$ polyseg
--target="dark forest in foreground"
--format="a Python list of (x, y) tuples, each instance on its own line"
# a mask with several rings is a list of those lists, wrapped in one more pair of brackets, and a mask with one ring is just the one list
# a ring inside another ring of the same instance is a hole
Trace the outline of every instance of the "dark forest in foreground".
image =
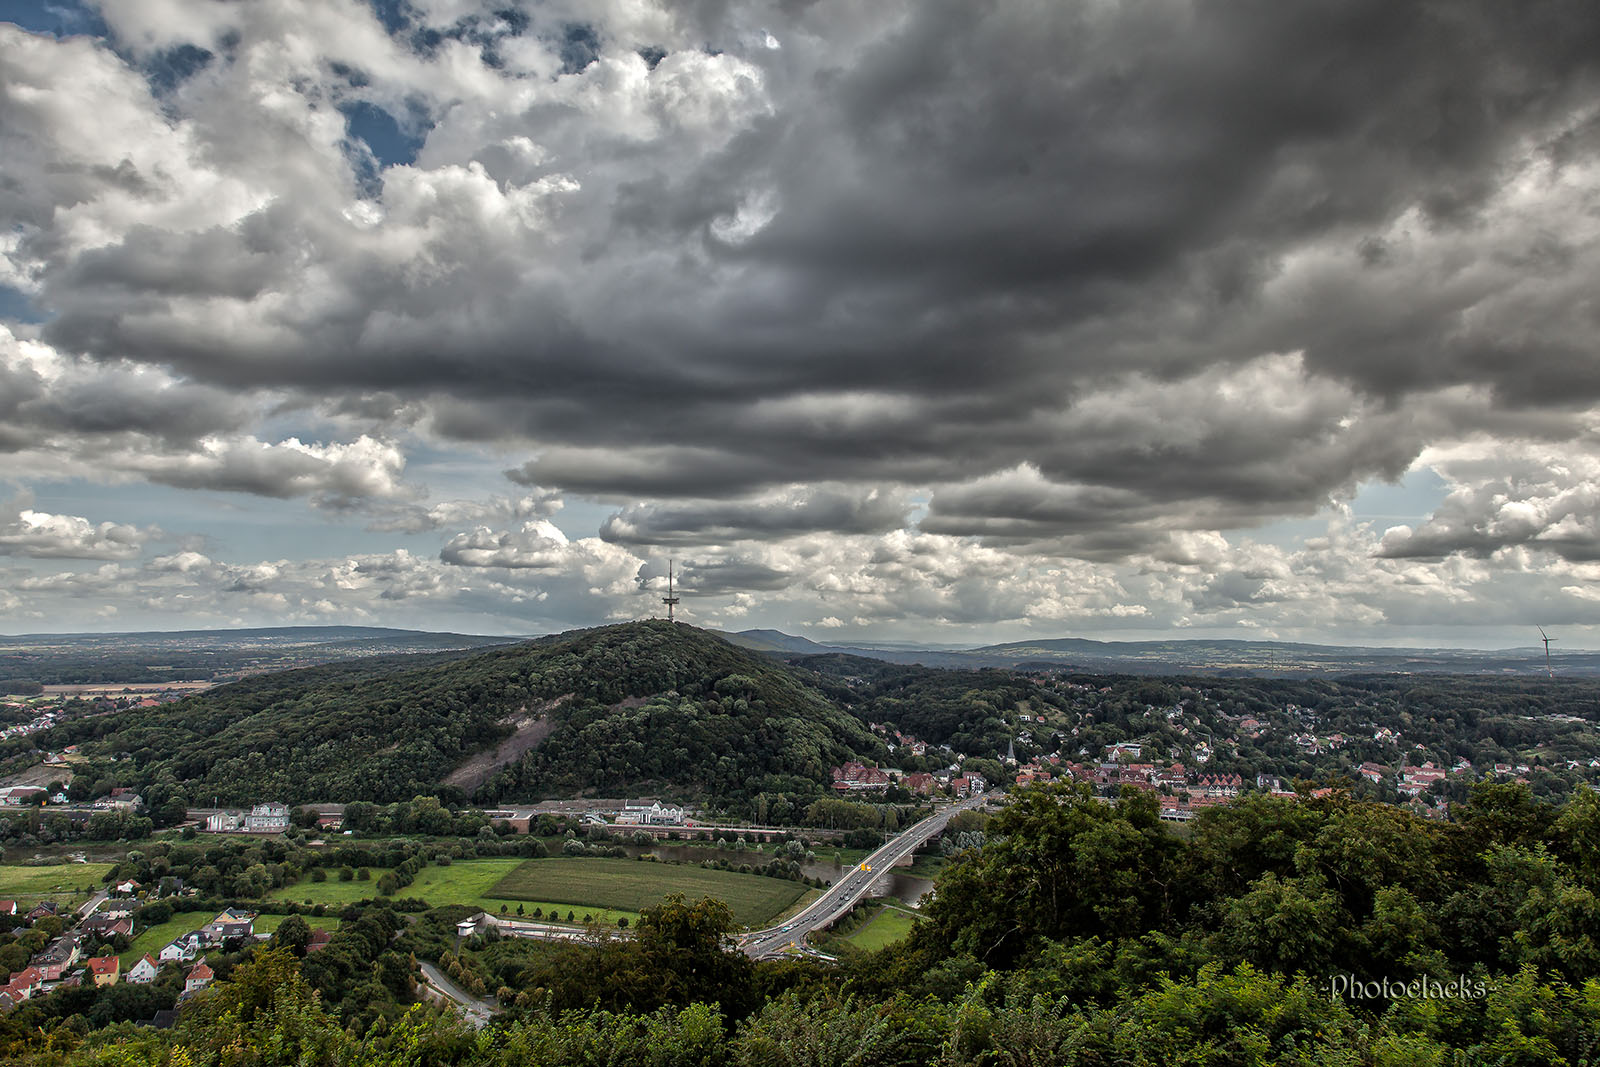
[[(1340, 796), (1305, 803), (1261, 798), (1205, 813), (1185, 838), (1158, 822), (1151, 801), (1129, 794), (1113, 807), (1066, 787), (1026, 789), (984, 828), (985, 841), (952, 864), (912, 937), (877, 953), (849, 955), (839, 967), (799, 960), (757, 964), (722, 947), (732, 921), (720, 903), (670, 900), (644, 914), (631, 941), (563, 946), (452, 936), (460, 909), (416, 911), (399, 898), (349, 907), (329, 948), (304, 956), (303, 927), (218, 961), (219, 982), (184, 1003), (173, 1031), (105, 1021), (88, 990), (29, 1001), (0, 1022), (0, 1053), (26, 1065), (600, 1065), (963, 1065), (994, 1064), (1284, 1065), (1591, 1064), (1600, 1052), (1600, 797), (1584, 788), (1564, 807), (1538, 803), (1523, 785), (1483, 785), (1448, 824)], [(465, 986), (494, 995), (505, 1010), (481, 1033), (436, 1009), (414, 1004), (410, 959), (433, 959)], [(1389, 995), (1338, 996), (1339, 980), (1390, 982)]]

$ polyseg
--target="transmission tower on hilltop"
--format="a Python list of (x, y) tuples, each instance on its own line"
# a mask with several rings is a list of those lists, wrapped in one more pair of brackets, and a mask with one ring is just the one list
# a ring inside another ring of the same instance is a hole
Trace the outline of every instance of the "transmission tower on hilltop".
[(669, 588), (668, 595), (662, 598), (662, 602), (667, 606), (668, 612), (668, 622), (674, 622), (674, 608), (680, 602), (680, 598), (674, 595), (673, 582), (673, 561), (669, 559)]

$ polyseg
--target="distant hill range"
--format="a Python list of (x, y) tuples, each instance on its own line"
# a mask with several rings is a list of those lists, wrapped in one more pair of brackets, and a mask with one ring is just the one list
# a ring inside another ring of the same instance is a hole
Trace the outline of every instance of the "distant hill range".
[(438, 633), (375, 627), (337, 626), (303, 626), (270, 628), (0, 636), (0, 693), (8, 681), (26, 680), (44, 684), (100, 684), (126, 682), (200, 681), (394, 654), (452, 653), (514, 643), (524, 638)]
[[(1403, 673), (1436, 673), (1541, 676), (1546, 673), (1543, 649), (1537, 646), (1499, 650), (1367, 647), (1236, 640), (1100, 641), (1076, 638), (1047, 639), (969, 647), (884, 642), (867, 645), (828, 645), (769, 628), (720, 635), (740, 647), (785, 658), (838, 653), (899, 664), (949, 668), (1066, 669), (1087, 673), (1176, 674), (1192, 673), (1234, 676), (1286, 676)], [(453, 655), (521, 642), (528, 638), (433, 632), (362, 626), (298, 626), (270, 628), (0, 636), (0, 691), (10, 679), (52, 684), (209, 680), (381, 656), (431, 654)], [(1556, 677), (1600, 677), (1600, 652), (1551, 652)]]
[[(1239, 676), (1411, 673), (1490, 674), (1542, 676), (1547, 674), (1543, 647), (1485, 650), (1335, 646), (1272, 641), (1194, 640), (1111, 642), (1070, 638), (1004, 643), (971, 648), (827, 645), (767, 628), (727, 634), (729, 640), (750, 649), (784, 657), (843, 654), (902, 664), (952, 668), (1067, 669), (1091, 673), (1175, 674), (1194, 673)], [(1552, 652), (1551, 660), (1556, 676), (1600, 676), (1600, 652)]]

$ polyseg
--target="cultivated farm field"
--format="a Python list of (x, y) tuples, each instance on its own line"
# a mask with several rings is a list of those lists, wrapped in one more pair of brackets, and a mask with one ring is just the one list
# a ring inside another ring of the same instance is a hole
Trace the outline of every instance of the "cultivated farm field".
[[(395, 898), (420, 899), (432, 906), (463, 905), (497, 913), (513, 914), (520, 905), (528, 916), (538, 907), (543, 916), (554, 918), (557, 912), (557, 901), (497, 897), (489, 890), (525, 861), (518, 858), (489, 858), (459, 861), (448, 866), (429, 866), (420, 871), (413, 883), (394, 894)], [(321, 883), (304, 880), (297, 884), (273, 891), (269, 897), (302, 903), (323, 904), (335, 909), (360, 900), (378, 898), (377, 881), (383, 869), (373, 868), (371, 879), (343, 882), (333, 878)], [(602, 923), (613, 924), (621, 917), (632, 922), (638, 918), (637, 910), (607, 907), (592, 900), (580, 902), (560, 902), (559, 914), (563, 921), (568, 910), (574, 911), (574, 921), (582, 921), (585, 916)]]
[(764, 924), (791, 906), (808, 888), (800, 883), (754, 875), (698, 867), (608, 858), (553, 857), (527, 860), (493, 886), (488, 895), (498, 899), (547, 902), (582, 907), (593, 905), (638, 911), (657, 903), (668, 894), (681, 893), (690, 900), (713, 896), (728, 903), (738, 923), (754, 926)]
[[(544, 917), (565, 919), (569, 911), (577, 922), (587, 917), (611, 925), (621, 918), (636, 921), (642, 909), (654, 905), (667, 895), (679, 891), (689, 898), (716, 897), (728, 903), (739, 923), (757, 925), (767, 922), (791, 906), (808, 889), (800, 883), (694, 866), (605, 858), (552, 857), (541, 859), (494, 858), (458, 861), (448, 866), (429, 866), (420, 871), (412, 885), (399, 890), (394, 897), (420, 899), (435, 907), (455, 904), (514, 914), (520, 905), (526, 918), (538, 909)], [(271, 892), (272, 898), (337, 907), (379, 895), (375, 884), (383, 872), (375, 867), (370, 880), (302, 882)]]

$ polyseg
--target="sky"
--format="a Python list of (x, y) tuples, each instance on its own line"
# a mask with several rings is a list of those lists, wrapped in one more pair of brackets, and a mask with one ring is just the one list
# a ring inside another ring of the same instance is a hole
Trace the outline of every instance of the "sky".
[(345, 623), (530, 635), (660, 614), (669, 559), (681, 580), (680, 618), (724, 630), (771, 627), (832, 642), (1236, 637), (1407, 646), (1530, 647), (1542, 625), (1567, 648), (1600, 645), (1600, 8), (1590, 0), (1310, 0), (545, 0), (116, 0), (0, 3), (0, 633)]

